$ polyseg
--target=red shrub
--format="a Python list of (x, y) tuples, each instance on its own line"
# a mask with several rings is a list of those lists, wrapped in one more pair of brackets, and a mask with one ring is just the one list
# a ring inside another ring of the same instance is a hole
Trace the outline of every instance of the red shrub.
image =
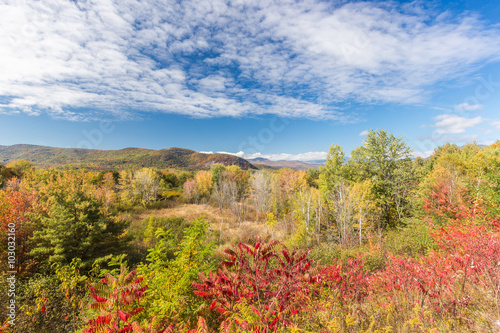
[[(318, 277), (314, 275), (311, 269), (311, 262), (307, 257), (308, 251), (295, 250), (291, 252), (283, 245), (273, 241), (266, 245), (259, 242), (251, 245), (240, 243), (233, 249), (226, 249), (225, 254), (228, 260), (222, 262), (223, 267), (216, 272), (210, 272), (208, 277), (200, 273), (201, 283), (192, 283), (196, 294), (209, 300), (211, 309), (220, 313), (221, 320), (228, 319), (235, 322), (242, 328), (256, 332), (276, 332), (279, 326), (288, 326), (291, 322), (291, 316), (307, 309), (306, 304), (312, 289), (311, 285), (318, 281)], [(241, 308), (249, 306), (259, 320), (251, 321), (240, 314)]]

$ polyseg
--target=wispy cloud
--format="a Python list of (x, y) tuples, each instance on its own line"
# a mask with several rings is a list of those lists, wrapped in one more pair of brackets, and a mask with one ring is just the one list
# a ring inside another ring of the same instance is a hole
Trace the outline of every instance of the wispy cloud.
[(465, 112), (470, 111), (474, 111), (481, 110), (484, 106), (485, 105), (477, 104), (462, 103), (460, 104), (454, 106), (456, 107), (454, 107), (456, 111), (461, 111)]
[(472, 128), (484, 121), (484, 119), (480, 116), (473, 118), (468, 118), (459, 116), (452, 114), (444, 114), (435, 117), (436, 122), (433, 126), (437, 128), (436, 133), (439, 134), (456, 134), (465, 133), (467, 128)]
[(493, 121), (490, 123), (491, 125), (492, 126), (499, 130), (500, 130), (500, 121), (496, 120), (494, 121)]
[[(487, 25), (469, 13), (457, 18), (424, 10), (413, 4), (401, 6), (393, 2), (328, 3), (323, 1), (257, 0), (249, 2), (218, 0), (153, 1), (125, 0), (80, 1), (60, 0), (42, 1), (0, 1), (0, 112), (8, 113), (21, 112), (34, 115), (46, 113), (56, 118), (83, 120), (102, 118), (130, 118), (140, 116), (141, 112), (159, 112), (183, 114), (195, 117), (243, 116), (269, 114), (351, 122), (357, 119), (341, 109), (342, 103), (351, 101), (371, 103), (386, 102), (410, 103), (419, 102), (432, 92), (431, 86), (438, 82), (455, 78), (474, 70), (485, 61), (497, 61), (500, 56), (500, 30)], [(461, 105), (466, 109), (478, 106)]]
[(416, 159), (416, 157), (427, 158), (431, 156), (434, 152), (433, 150), (428, 150), (430, 151), (418, 152), (413, 152), (412, 154)]
[(368, 130), (364, 130), (358, 134), (360, 135), (358, 136), (367, 136), (369, 132)]
[[(309, 152), (297, 154), (288, 154), (284, 153), (274, 154), (267, 154), (257, 153), (249, 154), (242, 151), (235, 153), (229, 152), (220, 151), (216, 152), (225, 154), (234, 155), (243, 158), (248, 159), (263, 158), (274, 161), (282, 160), (291, 161), (311, 161), (326, 160), (327, 152)], [(214, 151), (200, 151), (200, 153), (212, 154)]]

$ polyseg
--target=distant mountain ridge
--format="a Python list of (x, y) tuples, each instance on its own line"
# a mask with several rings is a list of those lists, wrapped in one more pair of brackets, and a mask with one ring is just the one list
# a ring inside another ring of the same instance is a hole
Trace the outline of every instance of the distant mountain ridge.
[(313, 161), (309, 162), (293, 160), (283, 160), (273, 161), (265, 158), (259, 157), (260, 158), (248, 159), (246, 160), (257, 166), (262, 165), (268, 166), (276, 168), (289, 168), (297, 170), (306, 170), (310, 168), (318, 168), (324, 165), (324, 163), (320, 163), (323, 161)]
[(233, 155), (217, 153), (213, 154), (206, 154), (183, 148), (173, 148), (157, 150), (130, 147), (118, 150), (100, 150), (94, 149), (60, 148), (22, 144), (7, 146), (0, 146), (0, 164), (6, 164), (17, 159), (25, 159), (40, 167), (59, 167), (70, 166), (78, 168), (86, 168), (99, 170), (111, 168), (118, 169), (145, 167), (170, 168), (180, 168), (194, 170), (209, 167), (216, 162), (226, 165), (237, 165), (243, 169), (255, 169), (257, 168), (245, 159)]

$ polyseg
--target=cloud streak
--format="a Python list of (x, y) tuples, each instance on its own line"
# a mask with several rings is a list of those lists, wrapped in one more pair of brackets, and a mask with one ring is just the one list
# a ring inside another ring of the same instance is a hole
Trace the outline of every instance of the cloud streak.
[(359, 135), (359, 136), (363, 137), (368, 135), (369, 131), (368, 130), (364, 130), (360, 132)]
[[(279, 154), (263, 154), (259, 152), (250, 154), (242, 151), (236, 153), (220, 151), (216, 153), (227, 154), (237, 156), (246, 159), (264, 158), (273, 161), (282, 161), (280, 160), (289, 161), (321, 161), (326, 160), (328, 152), (309, 152), (297, 154), (277, 153)], [(200, 153), (213, 154), (213, 151), (200, 151)]]
[(461, 112), (475, 111), (480, 110), (484, 107), (484, 105), (478, 104), (477, 104), (462, 103), (454, 106), (455, 110)]
[[(85, 1), (49, 0), (43, 2), (0, 0), (0, 17), (0, 113), (48, 114), (53, 117), (73, 120), (112, 119), (127, 119), (140, 117), (142, 112), (176, 113), (196, 117), (240, 117), (270, 114), (289, 117), (336, 120), (340, 122), (352, 122), (357, 120), (356, 116), (343, 111), (343, 105), (350, 102), (373, 103), (386, 102), (409, 103), (420, 102), (432, 93), (432, 85), (441, 81), (456, 78), (475, 70), (486, 61), (497, 61), (500, 54), (500, 30), (486, 25), (477, 18), (468, 14), (455, 19), (446, 14), (423, 11), (417, 5), (399, 6), (392, 3), (372, 3), (368, 2), (341, 4), (301, 0), (253, 1), (249, 2), (217, 0), (180, 1), (120, 0)], [(462, 105), (463, 109), (473, 109), (477, 106)]]
[(452, 114), (444, 114), (435, 117), (436, 122), (434, 126), (437, 128), (436, 133), (439, 134), (458, 134), (465, 133), (467, 128), (472, 128), (484, 121), (484, 119), (480, 116), (474, 118), (470, 118), (462, 117)]

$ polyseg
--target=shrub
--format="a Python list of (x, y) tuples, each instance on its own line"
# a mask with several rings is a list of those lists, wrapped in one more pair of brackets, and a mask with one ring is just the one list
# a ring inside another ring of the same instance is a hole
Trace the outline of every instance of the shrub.
[(90, 319), (87, 323), (85, 333), (110, 332), (130, 332), (140, 327), (136, 322), (132, 322), (132, 318), (141, 312), (144, 308), (138, 306), (138, 301), (142, 298), (147, 287), (141, 285), (142, 277), (136, 278), (136, 271), (129, 272), (122, 263), (120, 273), (116, 278), (110, 273), (105, 273), (105, 277), (90, 287), (90, 296), (96, 301), (90, 305), (90, 308), (96, 311), (97, 317)]
[(404, 255), (414, 257), (425, 255), (429, 249), (436, 249), (436, 245), (434, 240), (430, 234), (429, 234), (432, 229), (431, 225), (427, 222), (417, 219), (405, 219), (406, 226), (388, 231), (385, 241), (385, 248), (391, 253), (397, 255)]
[(311, 269), (311, 262), (307, 257), (309, 251), (299, 250), (290, 251), (283, 245), (274, 240), (265, 245), (258, 241), (251, 244), (240, 243), (233, 248), (224, 250), (228, 260), (222, 261), (222, 267), (216, 272), (211, 272), (207, 275), (200, 273), (200, 282), (192, 283), (197, 295), (209, 301), (210, 309), (218, 312), (220, 321), (227, 326), (235, 325), (244, 330), (251, 330), (255, 332), (277, 332), (279, 328), (293, 325), (293, 318), (300, 313), (307, 310), (313, 288), (318, 281), (317, 270)]

